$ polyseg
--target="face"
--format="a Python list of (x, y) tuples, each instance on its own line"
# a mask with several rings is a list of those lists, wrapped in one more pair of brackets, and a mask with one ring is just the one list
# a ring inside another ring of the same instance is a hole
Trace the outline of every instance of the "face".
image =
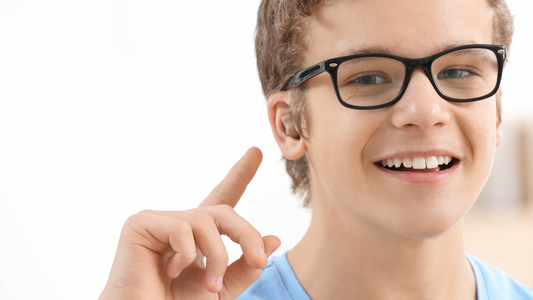
[[(335, 215), (345, 214), (359, 218), (380, 229), (408, 238), (430, 238), (445, 233), (463, 216), (476, 199), (490, 172), (495, 149), (500, 141), (497, 123), (495, 97), (471, 103), (455, 103), (446, 101), (439, 96), (422, 70), (418, 68), (413, 74), (407, 90), (399, 102), (386, 108), (366, 111), (345, 108), (338, 101), (328, 74), (324, 73), (309, 80), (306, 86), (308, 92), (306, 98), (309, 138), (306, 142), (312, 186), (313, 204), (339, 208)], [(308, 66), (329, 58), (348, 55), (360, 49), (389, 49), (395, 55), (410, 58), (419, 58), (432, 55), (451, 46), (492, 43), (492, 13), (486, 0), (445, 0), (439, 1), (417, 0), (406, 1), (390, 0), (333, 1), (315, 12), (311, 33), (310, 45), (306, 53), (304, 66)], [(449, 156), (453, 158), (450, 168), (412, 169), (389, 170), (381, 165), (380, 161), (406, 158), (429, 161), (440, 156)]]

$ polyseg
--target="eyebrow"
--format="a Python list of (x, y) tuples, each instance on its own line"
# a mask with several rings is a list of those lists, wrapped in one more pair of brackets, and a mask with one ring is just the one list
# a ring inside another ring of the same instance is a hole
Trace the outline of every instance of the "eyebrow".
[(363, 54), (374, 53), (385, 54), (390, 55), (394, 55), (394, 50), (391, 49), (393, 48), (387, 47), (388, 48), (376, 46), (374, 47), (355, 48), (351, 48), (346, 51), (342, 51), (343, 55), (343, 56), (347, 56)]
[[(374, 53), (390, 55), (401, 56), (395, 51), (393, 47), (389, 47), (371, 46), (373, 47), (353, 48), (349, 48), (341, 53), (345, 53), (341, 56), (349, 56), (354, 55)], [(429, 56), (454, 48), (465, 45), (476, 44), (472, 42), (465, 43), (457, 43), (442, 45), (437, 46), (431, 53), (433, 53), (427, 56)]]

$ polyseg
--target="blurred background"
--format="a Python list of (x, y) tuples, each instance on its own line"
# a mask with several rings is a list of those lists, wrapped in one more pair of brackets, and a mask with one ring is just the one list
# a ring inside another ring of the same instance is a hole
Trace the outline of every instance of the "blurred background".
[[(68, 1), (0, 0), (0, 299), (96, 299), (105, 285), (122, 226), (127, 217), (143, 209), (178, 210), (195, 207), (224, 176), (229, 169), (250, 146), (258, 146), (264, 153), (263, 164), (236, 209), (263, 234), (275, 234), (283, 240), (279, 253), (292, 248), (304, 233), (309, 222), (309, 211), (300, 208), (302, 200), (290, 195), (290, 181), (267, 122), (265, 104), (255, 66), (254, 33), (258, 0), (236, 1), (158, 1), (118, 0)], [(530, 58), (533, 2), (528, 0), (510, 0), (509, 4), (516, 17), (516, 32), (510, 60), (503, 82), (504, 142), (498, 150), (492, 174), (478, 202), (465, 218), (466, 251), (504, 270), (523, 283), (533, 287), (533, 124), (533, 102), (530, 79), (533, 62)], [(232, 260), (240, 256), (240, 248), (227, 242)]]

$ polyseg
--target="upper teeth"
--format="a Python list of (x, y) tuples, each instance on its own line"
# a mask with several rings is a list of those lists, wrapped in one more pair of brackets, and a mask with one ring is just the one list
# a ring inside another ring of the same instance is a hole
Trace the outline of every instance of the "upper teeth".
[(426, 167), (429, 169), (435, 168), (442, 164), (447, 165), (451, 162), (452, 158), (453, 157), (444, 155), (445, 156), (439, 155), (441, 156), (417, 157), (409, 158), (411, 157), (397, 158), (382, 160), (381, 163), (383, 167), (393, 167), (399, 168), (403, 164), (404, 168), (425, 169)]

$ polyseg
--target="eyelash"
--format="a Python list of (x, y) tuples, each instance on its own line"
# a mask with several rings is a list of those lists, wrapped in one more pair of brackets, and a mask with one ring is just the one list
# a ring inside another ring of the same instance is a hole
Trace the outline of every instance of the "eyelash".
[[(464, 71), (468, 72), (473, 75), (479, 76), (479, 74), (478, 73), (474, 71), (474, 68), (468, 67), (454, 67), (452, 66), (447, 69), (443, 70), (439, 73), (438, 72), (437, 76), (442, 73), (451, 70), (455, 70)], [(463, 78), (462, 76), (461, 78)]]
[(367, 72), (365, 73), (357, 74), (354, 78), (347, 81), (348, 84), (361, 84), (356, 82), (357, 79), (368, 76), (377, 76), (382, 78), (386, 81), (389, 82), (389, 79), (385, 78), (385, 77), (380, 75), (376, 73), (373, 73)]

